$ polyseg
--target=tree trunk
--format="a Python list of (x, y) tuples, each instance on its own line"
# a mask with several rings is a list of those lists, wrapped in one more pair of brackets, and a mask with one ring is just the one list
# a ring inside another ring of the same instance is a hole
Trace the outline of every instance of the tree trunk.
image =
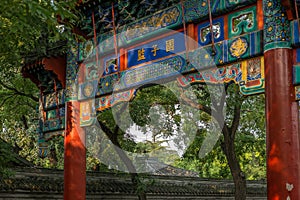
[(119, 128), (116, 124), (116, 126), (113, 132), (106, 126), (101, 122), (99, 120), (100, 127), (115, 146), (114, 146), (117, 153), (121, 160), (123, 161), (131, 176), (131, 180), (133, 184), (136, 189), (138, 197), (139, 200), (147, 200), (145, 191), (139, 191), (138, 188), (141, 183), (139, 176), (136, 171), (135, 167), (132, 162), (127, 155), (122, 149), (120, 144), (117, 138), (118, 130), (119, 132)]
[(227, 159), (233, 179), (235, 187), (235, 200), (246, 200), (246, 180), (245, 175), (242, 171), (237, 158), (235, 152), (234, 138), (230, 137), (230, 135), (235, 135), (233, 134), (229, 134), (229, 131), (227, 127), (226, 129), (226, 124), (223, 130), (224, 140), (222, 144), (222, 149)]

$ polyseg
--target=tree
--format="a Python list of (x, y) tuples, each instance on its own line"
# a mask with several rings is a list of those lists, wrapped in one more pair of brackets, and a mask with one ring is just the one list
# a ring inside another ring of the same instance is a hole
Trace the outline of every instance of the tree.
[[(194, 107), (204, 112), (212, 117), (217, 121), (221, 128), (222, 136), (220, 142), (220, 146), (227, 160), (228, 165), (235, 185), (235, 199), (246, 199), (246, 177), (245, 173), (242, 169), (240, 161), (243, 159), (241, 155), (239, 155), (240, 151), (246, 151), (243, 146), (236, 145), (240, 142), (248, 142), (253, 141), (255, 137), (262, 134), (264, 131), (264, 119), (261, 117), (264, 115), (259, 115), (257, 119), (251, 115), (256, 122), (260, 122), (256, 128), (252, 127), (251, 121), (248, 112), (243, 113), (242, 111), (243, 103), (245, 103), (247, 98), (239, 93), (238, 85), (231, 84), (233, 85), (225, 85), (225, 89), (222, 94), (220, 102), (211, 102), (212, 106), (210, 108), (206, 102), (200, 101), (196, 102), (192, 101), (183, 93), (182, 97), (184, 98), (185, 102)], [(252, 114), (252, 112), (258, 112), (261, 114), (264, 112), (263, 107), (263, 103), (258, 97), (258, 110), (252, 110), (251, 106), (254, 106), (250, 104), (245, 109), (250, 109)], [(207, 92), (206, 87), (202, 87), (201, 90), (197, 90), (194, 92), (199, 92), (198, 96), (206, 96)], [(247, 125), (245, 126), (241, 126), (241, 117), (247, 117), (245, 121)], [(263, 146), (261, 146), (257, 149), (259, 150), (258, 154), (262, 153)], [(249, 101), (255, 104), (257, 102), (253, 99)], [(213, 112), (219, 113), (213, 117), (212, 115)], [(226, 111), (224, 114), (223, 109), (226, 104)], [(238, 146), (241, 148), (237, 152)], [(248, 119), (250, 123), (246, 121)], [(225, 120), (223, 124), (223, 119)], [(236, 140), (239, 139), (240, 141)], [(259, 144), (263, 145), (262, 143)]]
[[(144, 132), (148, 131), (146, 127), (151, 123), (149, 112), (151, 107), (159, 104), (162, 105), (173, 120), (171, 124), (165, 123), (166, 127), (160, 130), (169, 130), (160, 132), (168, 138), (179, 128), (175, 128), (171, 125), (182, 121), (175, 110), (178, 105), (178, 98), (180, 96), (187, 106), (193, 107), (201, 111), (199, 116), (191, 115), (191, 113), (183, 118), (191, 123), (184, 126), (186, 134), (192, 131), (191, 124), (198, 125), (198, 130), (195, 138), (185, 153), (185, 157), (194, 159), (192, 164), (184, 162), (187, 166), (203, 172), (203, 177), (228, 178), (232, 177), (235, 184), (235, 199), (246, 199), (246, 172), (251, 173), (249, 176), (250, 179), (265, 177), (265, 155), (264, 151), (265, 147), (264, 124), (264, 99), (262, 95), (254, 97), (246, 97), (240, 94), (237, 85), (232, 84), (230, 85), (225, 85), (225, 90), (218, 93), (210, 94), (207, 86), (194, 86), (193, 91), (197, 96), (197, 99), (191, 99), (189, 95), (182, 89), (179, 94), (174, 95), (171, 91), (161, 86), (149, 87), (138, 92), (137, 96), (130, 105), (130, 115), (134, 122), (140, 125), (145, 125), (141, 128)], [(211, 121), (217, 121), (221, 128), (221, 135), (216, 147), (212, 149), (212, 155), (208, 155), (205, 159), (199, 159), (199, 153), (203, 142), (207, 143), (211, 137), (208, 134), (209, 125)], [(123, 126), (123, 130), (129, 129), (133, 122), (125, 122), (129, 118), (126, 114), (121, 124), (127, 124), (127, 128)], [(211, 95), (217, 95), (220, 101), (216, 101)], [(259, 166), (260, 171), (255, 171), (254, 166)], [(158, 127), (156, 127), (151, 131), (154, 131), (156, 136), (158, 135), (156, 131)], [(122, 140), (123, 133), (117, 137)], [(99, 123), (108, 123), (107, 119)], [(226, 112), (223, 111), (226, 104)], [(213, 115), (214, 111), (218, 115)], [(183, 141), (183, 137), (178, 141)], [(256, 113), (255, 117), (252, 113)], [(137, 147), (141, 147), (140, 143)]]
[[(0, 137), (11, 143), (11, 144), (20, 149), (19, 153), (33, 161), (37, 164), (47, 164), (46, 162), (37, 159), (37, 153), (35, 132), (36, 126), (35, 119), (37, 119), (36, 110), (38, 102), (38, 92), (36, 87), (28, 80), (23, 78), (20, 70), (26, 58), (32, 57), (31, 59), (47, 56), (47, 50), (51, 45), (51, 43), (59, 40), (71, 39), (71, 30), (75, 24), (76, 14), (74, 9), (77, 1), (73, 0), (67, 1), (24, 0), (16, 0), (12, 1), (6, 0), (2, 0), (0, 7), (0, 76), (0, 125), (1, 133)], [(64, 24), (59, 23), (58, 18), (59, 17)]]

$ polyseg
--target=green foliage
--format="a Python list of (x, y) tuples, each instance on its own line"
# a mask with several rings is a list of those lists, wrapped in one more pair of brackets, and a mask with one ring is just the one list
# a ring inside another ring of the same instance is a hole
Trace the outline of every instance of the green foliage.
[[(139, 91), (136, 97), (129, 105), (130, 110), (129, 115), (124, 116), (124, 121), (130, 124), (122, 131), (118, 133), (119, 140), (125, 150), (138, 153), (150, 152), (160, 160), (169, 163), (169, 156), (167, 154), (161, 155), (156, 155), (157, 149), (162, 149), (170, 155), (172, 155), (162, 144), (167, 141), (176, 133), (180, 132), (179, 136), (174, 140), (176, 147), (182, 146), (182, 141), (186, 140), (194, 131), (198, 132), (195, 136), (181, 158), (176, 160), (175, 166), (189, 170), (197, 171), (201, 177), (208, 178), (232, 178), (226, 158), (222, 150), (221, 145), (224, 139), (220, 132), (212, 136), (211, 128), (212, 116), (206, 112), (194, 113), (190, 111), (188, 106), (179, 104), (180, 94), (176, 94), (166, 87), (160, 86), (153, 86)], [(246, 174), (246, 178), (250, 180), (259, 179), (264, 179), (266, 175), (265, 134), (264, 99), (264, 95), (260, 95), (245, 97), (240, 94), (237, 86), (233, 84), (227, 87), (225, 101), (226, 108), (224, 114), (226, 124), (229, 125), (233, 122), (235, 108), (239, 103), (241, 106), (241, 115), (238, 128), (235, 135), (235, 148), (237, 156), (243, 172)], [(193, 92), (197, 95), (195, 100), (199, 105), (203, 105), (214, 110), (211, 100), (213, 94), (215, 98), (220, 98), (220, 95), (216, 93), (212, 94), (210, 92), (219, 90), (200, 85), (193, 86)], [(124, 136), (126, 130), (128, 131), (133, 124), (139, 125), (139, 131), (146, 134), (150, 132), (152, 136), (149, 141), (134, 143), (134, 136)], [(220, 138), (210, 151), (202, 158), (199, 157), (199, 152), (204, 143), (210, 142), (207, 138), (219, 137), (221, 134)], [(105, 111), (97, 118), (112, 128), (115, 126), (115, 120), (111, 111)], [(186, 115), (177, 111), (181, 109), (185, 109)], [(131, 117), (132, 121), (125, 121)], [(127, 143), (123, 141), (130, 141), (130, 145)], [(189, 123), (182, 123), (184, 121)]]
[(11, 162), (16, 162), (16, 160), (12, 155), (11, 150), (12, 150), (10, 146), (6, 143), (4, 141), (0, 140), (0, 180), (2, 177), (6, 177), (12, 174), (12, 172), (9, 168), (11, 164)]
[[(265, 141), (265, 128), (264, 95), (258, 95), (245, 98), (239, 94), (235, 87), (232, 86), (228, 89), (226, 105), (227, 105), (226, 111), (226, 123), (230, 124), (233, 118), (233, 113), (234, 107), (239, 101), (235, 100), (242, 98), (241, 117), (238, 130), (237, 131), (235, 139), (235, 148), (237, 156), (243, 172), (245, 173), (248, 180), (257, 180), (266, 178), (266, 155), (265, 150), (266, 146)], [(191, 170), (198, 171), (201, 177), (210, 178), (231, 178), (230, 171), (225, 156), (222, 151), (220, 143), (223, 139), (221, 137), (219, 142), (214, 147), (212, 151), (207, 154), (204, 158), (199, 158), (198, 154), (201, 146), (207, 133), (207, 130), (203, 129), (198, 132), (196, 137), (192, 144), (189, 147), (182, 158), (176, 162), (176, 166)], [(205, 117), (204, 119), (210, 119)]]
[[(24, 63), (24, 56), (26, 59), (34, 53), (36, 58), (39, 56), (44, 56), (48, 54), (47, 50), (51, 45), (51, 43), (61, 40), (72, 39), (70, 30), (76, 20), (76, 9), (75, 11), (76, 0), (63, 1), (29, 0), (2, 0), (0, 6), (0, 102), (0, 137), (11, 144), (19, 150), (19, 154), (23, 156), (37, 165), (52, 167), (48, 159), (42, 160), (37, 157), (37, 145), (36, 124), (37, 115), (36, 114), (36, 108), (38, 104), (38, 91), (35, 85), (29, 80), (22, 77), (21, 71), (21, 67)], [(63, 23), (65, 31), (61, 31), (62, 25), (58, 21), (58, 15)], [(0, 165), (5, 163), (5, 157), (1, 156)], [(2, 150), (5, 150), (6, 146), (1, 146)], [(61, 149), (59, 154), (62, 154)]]
[(205, 178), (223, 178), (227, 179), (231, 177), (230, 171), (224, 154), (223, 153), (220, 146), (220, 142), (217, 143), (211, 152), (208, 153), (207, 156), (201, 159), (198, 155), (201, 146), (206, 135), (206, 132), (204, 131), (201, 132), (199, 131), (193, 142), (189, 147), (181, 159), (180, 159), (175, 162), (175, 166), (189, 170), (199, 172), (199, 176)]

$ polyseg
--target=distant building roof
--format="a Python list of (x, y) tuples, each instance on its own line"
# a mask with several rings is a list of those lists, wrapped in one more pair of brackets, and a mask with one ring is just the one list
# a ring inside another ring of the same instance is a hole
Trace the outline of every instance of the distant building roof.
[[(171, 199), (220, 199), (232, 199), (234, 195), (234, 186), (232, 181), (228, 180), (217, 180), (203, 179), (196, 177), (184, 177), (145, 175), (141, 175), (142, 183), (143, 181), (147, 198), (156, 200)], [(63, 171), (42, 169), (17, 169), (15, 176), (9, 179), (3, 180), (0, 179), (0, 198), (15, 199), (63, 199)], [(129, 174), (117, 173), (87, 172), (87, 199), (137, 199), (136, 191)], [(252, 198), (261, 200), (266, 199), (266, 182), (250, 181), (247, 184), (247, 196)]]
[(166, 164), (161, 162), (156, 158), (152, 157), (147, 159), (143, 157), (142, 157), (137, 160), (137, 162), (139, 162), (138, 166), (141, 168), (137, 169), (137, 170), (141, 172), (147, 172), (153, 175), (157, 175), (174, 176), (178, 176), (195, 177), (199, 177), (199, 174), (196, 172), (190, 170), (186, 170), (175, 167), (171, 165)]

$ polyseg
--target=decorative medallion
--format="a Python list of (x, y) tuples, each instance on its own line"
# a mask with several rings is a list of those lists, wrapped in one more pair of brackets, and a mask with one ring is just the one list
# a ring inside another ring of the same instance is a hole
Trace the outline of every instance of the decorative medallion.
[(85, 44), (85, 46), (84, 50), (86, 55), (88, 55), (92, 53), (94, 46), (93, 47), (93, 42), (90, 40), (86, 42), (88, 43)]
[(248, 45), (247, 41), (243, 38), (239, 38), (232, 42), (232, 43), (229, 50), (230, 50), (230, 54), (234, 57), (239, 58), (245, 53), (246, 53), (247, 49), (248, 49)]
[(93, 93), (94, 89), (93, 84), (91, 82), (87, 82), (84, 87), (83, 89), (83, 93), (85, 97), (91, 97)]

